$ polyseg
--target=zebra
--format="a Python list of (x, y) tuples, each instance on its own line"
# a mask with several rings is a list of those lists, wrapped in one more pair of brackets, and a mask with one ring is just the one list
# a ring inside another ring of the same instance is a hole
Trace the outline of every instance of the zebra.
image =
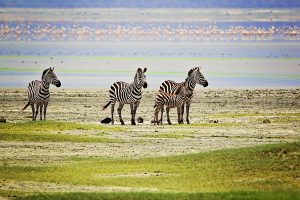
[(187, 84), (181, 84), (178, 88), (175, 94), (171, 94), (167, 93), (161, 91), (156, 95), (154, 108), (155, 108), (154, 112), (154, 116), (153, 123), (159, 125), (158, 116), (159, 111), (163, 112), (162, 106), (166, 105), (166, 108), (168, 123), (171, 124), (169, 116), (169, 112), (170, 108), (172, 108), (177, 107), (178, 115), (178, 123), (182, 123), (182, 114), (181, 116), (182, 109), (182, 105), (188, 101), (189, 101), (193, 94), (191, 90), (190, 91), (186, 85)]
[[(186, 84), (189, 90), (193, 93), (196, 84), (199, 84), (205, 87), (209, 86), (207, 81), (204, 77), (202, 73), (200, 71), (200, 67), (195, 67), (191, 69), (190, 69), (186, 78), (184, 82), (177, 83), (171, 80), (168, 80), (164, 81), (160, 87), (159, 92), (163, 92), (171, 94), (175, 94), (178, 89), (182, 84)], [(190, 100), (186, 102), (182, 105), (181, 116), (182, 123), (183, 123), (184, 105), (186, 105), (186, 120), (187, 124), (190, 124), (189, 117), (189, 110), (191, 103), (192, 97), (194, 96), (191, 96)], [(161, 117), (160, 121), (162, 124), (163, 116), (162, 111), (161, 113)], [(163, 110), (164, 108), (162, 107), (161, 109)]]
[(132, 125), (136, 125), (135, 118), (136, 112), (141, 100), (142, 96), (142, 87), (147, 89), (147, 86), (146, 77), (144, 73), (147, 71), (147, 68), (142, 69), (138, 68), (136, 73), (134, 79), (133, 83), (130, 84), (122, 81), (116, 82), (111, 85), (109, 92), (110, 99), (106, 105), (104, 105), (102, 110), (105, 110), (111, 103), (111, 122), (113, 126), (114, 124), (114, 111), (115, 103), (119, 101), (119, 106), (117, 110), (121, 124), (121, 125), (125, 125), (121, 115), (121, 112), (123, 108), (124, 104), (130, 104), (131, 114), (131, 123)]
[[(42, 112), (44, 115), (44, 120), (46, 120), (46, 112), (50, 97), (49, 88), (51, 83), (57, 87), (61, 87), (61, 83), (59, 79), (58, 81), (56, 74), (52, 71), (55, 69), (50, 67), (44, 70), (42, 76), (42, 81), (38, 80), (31, 81), (28, 86), (28, 91), (27, 89), (28, 97), (28, 102), (22, 110), (24, 110), (30, 105), (31, 105), (32, 111), (32, 120), (35, 121), (37, 117), (40, 108), (40, 120), (42, 120)], [(35, 107), (36, 104), (36, 109)], [(44, 112), (43, 110), (44, 107)]]

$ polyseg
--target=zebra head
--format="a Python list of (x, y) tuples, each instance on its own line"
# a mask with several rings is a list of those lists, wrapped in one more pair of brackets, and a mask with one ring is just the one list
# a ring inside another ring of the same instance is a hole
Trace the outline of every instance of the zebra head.
[(143, 88), (147, 88), (147, 86), (146, 77), (144, 73), (147, 71), (147, 68), (144, 68), (143, 70), (140, 68), (138, 68), (138, 69), (135, 76), (135, 80), (136, 84), (143, 87)]
[(200, 71), (200, 67), (194, 67), (196, 68), (192, 68), (188, 73), (188, 77), (187, 75), (186, 81), (190, 80), (194, 82), (195, 83), (203, 85), (205, 87), (209, 86), (207, 81), (204, 77), (202, 73)]
[(42, 80), (52, 84), (56, 86), (56, 87), (60, 87), (61, 86), (61, 82), (58, 80), (56, 74), (52, 71), (54, 71), (54, 66), (52, 69), (51, 67), (43, 71), (42, 78)]

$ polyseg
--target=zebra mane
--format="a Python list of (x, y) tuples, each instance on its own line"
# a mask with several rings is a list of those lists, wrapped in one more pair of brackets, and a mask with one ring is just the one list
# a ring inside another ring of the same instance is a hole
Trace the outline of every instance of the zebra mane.
[(52, 67), (45, 69), (42, 74), (42, 80), (44, 76), (50, 71), (52, 71), (53, 73), (54, 68), (55, 67), (51, 68)]
[(43, 78), (50, 69), (51, 68), (48, 68), (44, 70), (42, 74), (42, 80)]

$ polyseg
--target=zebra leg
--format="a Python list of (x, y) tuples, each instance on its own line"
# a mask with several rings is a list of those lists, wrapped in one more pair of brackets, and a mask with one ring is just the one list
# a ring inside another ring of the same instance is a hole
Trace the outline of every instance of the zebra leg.
[[(184, 108), (185, 104), (184, 103), (181, 107), (180, 113), (181, 111), (180, 118), (180, 122), (181, 124), (185, 123), (183, 122)], [(179, 113), (178, 114), (179, 116)]]
[(137, 102), (133, 104), (133, 112), (131, 121), (131, 125), (136, 125), (135, 118), (136, 112), (138, 107), (140, 103), (140, 101), (137, 101)]
[(45, 102), (44, 107), (44, 120), (46, 120), (46, 114), (47, 110), (48, 102)]
[(131, 123), (132, 125), (132, 121), (134, 113), (134, 104), (130, 104), (130, 108), (131, 118)]
[(34, 122), (35, 118), (34, 120), (35, 114), (35, 112), (34, 103), (29, 104), (31, 105), (32, 111), (32, 119)]
[[(187, 124), (190, 124), (189, 117), (189, 110), (191, 103), (190, 101), (186, 103), (186, 120)], [(183, 121), (183, 116), (182, 119)], [(183, 114), (182, 113), (182, 115), (183, 115)]]
[(168, 107), (166, 107), (167, 119), (168, 124), (171, 125), (172, 124), (170, 120), (169, 114), (170, 108)]
[(163, 123), (163, 118), (164, 106), (162, 106), (161, 111), (161, 118), (158, 123), (162, 125)]
[(164, 106), (162, 106), (161, 109), (161, 117), (159, 121), (157, 123), (161, 124), (162, 126), (163, 122), (163, 116)]
[(182, 111), (181, 113), (182, 109), (182, 106), (178, 106), (177, 109), (178, 125), (179, 124), (183, 124), (182, 115)]
[(111, 105), (111, 122), (113, 126), (114, 124), (114, 112), (115, 102), (112, 102)]
[(157, 106), (154, 110), (153, 123), (154, 125), (158, 125), (158, 117), (159, 109)]
[(124, 106), (124, 104), (119, 103), (119, 106), (117, 110), (119, 117), (119, 119), (121, 123), (121, 125), (124, 125), (124, 122), (121, 115), (121, 112)]
[(40, 106), (40, 120), (42, 120), (43, 110), (43, 102)]
[(35, 122), (36, 119), (38, 114), (39, 108), (39, 104), (37, 102), (36, 107), (34, 119)]
[(159, 111), (161, 110), (159, 106), (155, 108), (154, 113), (154, 117), (153, 121), (154, 125), (158, 125), (159, 124), (158, 117)]

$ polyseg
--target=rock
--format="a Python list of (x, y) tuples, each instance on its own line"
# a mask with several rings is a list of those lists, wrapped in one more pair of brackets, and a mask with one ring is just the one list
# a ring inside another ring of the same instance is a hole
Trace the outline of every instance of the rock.
[(219, 123), (219, 120), (209, 120), (209, 123)]
[(0, 123), (6, 123), (6, 119), (3, 117), (0, 118)]
[(143, 123), (144, 121), (145, 120), (141, 117), (138, 117), (137, 120), (138, 123)]
[(263, 122), (264, 124), (268, 124), (272, 122), (268, 119), (264, 119)]
[(102, 124), (108, 124), (112, 121), (111, 118), (108, 117), (102, 120), (101, 121)]

